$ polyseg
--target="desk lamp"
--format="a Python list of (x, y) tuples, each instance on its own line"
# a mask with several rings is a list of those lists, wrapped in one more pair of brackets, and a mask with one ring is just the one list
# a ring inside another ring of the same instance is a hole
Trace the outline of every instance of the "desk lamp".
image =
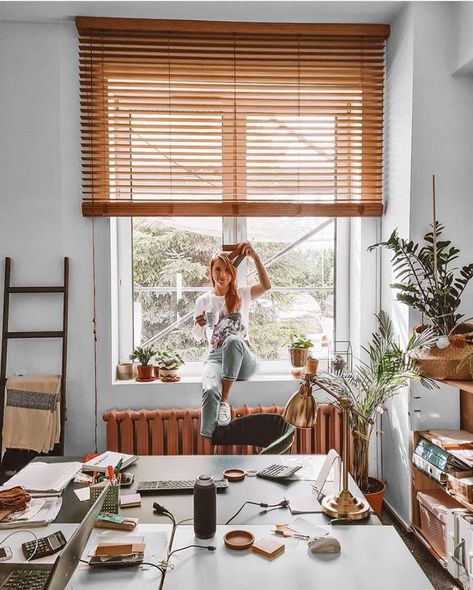
[(349, 520), (361, 520), (369, 517), (370, 511), (370, 506), (365, 500), (354, 495), (348, 490), (348, 463), (349, 441), (349, 412), (359, 413), (353, 407), (351, 400), (336, 394), (328, 388), (316, 378), (316, 373), (307, 373), (304, 378), (299, 389), (291, 398), (286, 405), (283, 413), (283, 417), (285, 421), (297, 428), (311, 428), (316, 425), (317, 415), (317, 403), (312, 394), (314, 384), (337, 400), (342, 413), (342, 437), (343, 441), (342, 456), (342, 490), (337, 494), (327, 495), (322, 499), (321, 504), (323, 511), (332, 518), (345, 518)]

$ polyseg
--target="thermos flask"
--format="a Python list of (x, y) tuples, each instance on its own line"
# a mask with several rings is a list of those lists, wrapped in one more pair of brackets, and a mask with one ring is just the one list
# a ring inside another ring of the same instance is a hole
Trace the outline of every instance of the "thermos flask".
[(201, 539), (207, 539), (213, 537), (216, 532), (216, 487), (213, 479), (211, 475), (201, 475), (195, 480), (194, 491), (194, 530), (195, 536)]

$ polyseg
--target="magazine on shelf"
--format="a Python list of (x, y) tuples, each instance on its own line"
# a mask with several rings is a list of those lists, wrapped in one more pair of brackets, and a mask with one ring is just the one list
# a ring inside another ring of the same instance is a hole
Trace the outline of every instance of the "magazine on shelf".
[(134, 455), (130, 455), (123, 453), (110, 451), (106, 451), (83, 464), (83, 469), (89, 471), (106, 472), (108, 466), (112, 466), (114, 470), (121, 461), (120, 471), (126, 468), (137, 461), (138, 461), (138, 457)]

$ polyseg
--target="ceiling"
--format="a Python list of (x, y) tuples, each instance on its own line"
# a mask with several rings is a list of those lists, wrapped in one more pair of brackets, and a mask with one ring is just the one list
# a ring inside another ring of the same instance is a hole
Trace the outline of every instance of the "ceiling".
[(0, 21), (15, 22), (31, 22), (72, 21), (75, 16), (106, 16), (140, 18), (163, 18), (180, 19), (262, 21), (285, 22), (342, 22), (389, 23), (407, 2), (391, 1), (382, 2), (376, 1), (326, 1), (322, 2), (304, 1), (262, 1), (250, 0), (239, 2), (217, 0), (204, 2), (197, 0), (182, 2), (177, 0), (164, 2), (159, 1), (137, 2), (95, 1), (45, 2), (18, 2), (0, 1)]

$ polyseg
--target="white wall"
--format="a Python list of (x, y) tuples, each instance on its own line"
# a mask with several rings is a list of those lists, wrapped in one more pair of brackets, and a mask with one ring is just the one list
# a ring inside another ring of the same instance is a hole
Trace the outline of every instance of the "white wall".
[[(430, 3), (417, 2), (409, 5), (393, 23), (388, 48), (387, 168), (386, 183), (387, 210), (383, 222), (383, 236), (387, 237), (396, 226), (401, 236), (420, 242), (432, 221), (432, 173), (437, 177), (437, 216), (446, 226), (445, 236), (462, 250), (460, 263), (471, 262), (471, 234), (469, 222), (473, 215), (473, 77), (455, 75), (458, 43), (458, 30), (455, 4), (446, 2)], [(384, 475), (387, 480), (386, 499), (402, 519), (410, 521), (410, 489), (411, 419), (410, 412), (416, 403), (429, 418), (424, 427), (451, 427), (458, 418), (458, 396), (452, 389), (451, 394), (436, 395), (425, 391), (412, 402), (407, 390), (392, 400), (383, 419), (384, 438), (383, 443)], [(391, 312), (404, 339), (419, 319), (417, 314), (393, 301), (393, 294), (387, 285), (393, 280), (389, 257), (383, 256), (382, 305)], [(463, 310), (470, 316), (473, 312), (471, 304), (472, 285), (463, 299)], [(436, 412), (430, 411), (435, 404)]]
[(456, 59), (456, 69), (465, 73), (473, 73), (473, 2), (469, 2), (457, 2), (455, 8), (455, 22), (456, 34), (458, 41), (458, 49)]
[[(391, 24), (391, 33), (387, 47), (387, 62), (385, 124), (385, 215), (382, 221), (382, 240), (387, 239), (396, 226), (403, 237), (409, 234), (410, 205), (412, 120), (414, 29), (412, 15), (412, 8), (408, 6)], [(409, 497), (410, 479), (409, 466), (410, 462), (409, 449), (410, 430), (408, 416), (408, 391), (404, 390), (386, 404), (386, 411), (382, 418), (382, 474), (387, 482), (386, 491), (386, 499), (394, 510), (409, 523)], [(407, 342), (408, 332), (408, 308), (396, 302), (394, 293), (389, 286), (394, 281), (389, 253), (382, 249), (381, 306), (391, 317), (394, 325), (403, 342)]]

